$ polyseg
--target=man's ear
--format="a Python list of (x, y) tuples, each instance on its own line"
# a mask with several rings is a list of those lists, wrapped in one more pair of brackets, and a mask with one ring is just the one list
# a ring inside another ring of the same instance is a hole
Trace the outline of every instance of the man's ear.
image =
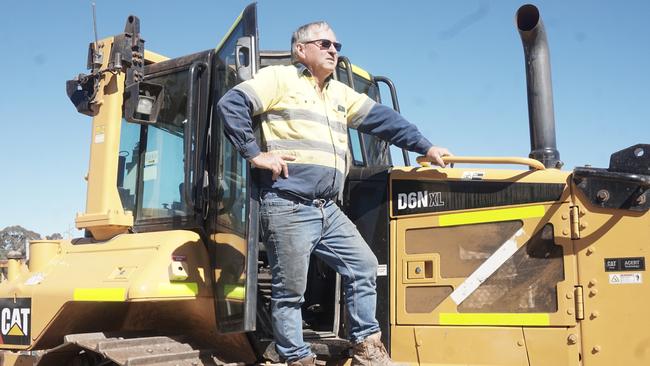
[(305, 57), (305, 44), (301, 43), (297, 43), (296, 46), (296, 53), (301, 59)]

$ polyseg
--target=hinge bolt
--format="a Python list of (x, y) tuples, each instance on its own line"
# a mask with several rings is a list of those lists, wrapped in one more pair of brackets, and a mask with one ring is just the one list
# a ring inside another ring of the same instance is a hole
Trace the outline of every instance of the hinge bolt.
[(589, 255), (590, 255), (594, 253), (595, 252), (595, 248), (593, 247), (589, 247), (591, 248), (588, 248), (586, 252), (588, 256)]
[(580, 229), (583, 230), (587, 228), (588, 227), (588, 223), (583, 221), (583, 222), (580, 223)]
[(568, 344), (572, 345), (577, 343), (578, 338), (577, 337), (575, 334), (570, 334), (567, 339)]
[(590, 318), (592, 319), (596, 319), (595, 318), (599, 317), (599, 313), (598, 311), (594, 311), (590, 314)]
[(598, 294), (598, 290), (594, 288), (590, 290), (590, 296), (592, 297), (597, 295)]
[(598, 191), (596, 195), (597, 199), (601, 202), (605, 202), (609, 200), (610, 196), (609, 192), (607, 190), (603, 189), (602, 189)]

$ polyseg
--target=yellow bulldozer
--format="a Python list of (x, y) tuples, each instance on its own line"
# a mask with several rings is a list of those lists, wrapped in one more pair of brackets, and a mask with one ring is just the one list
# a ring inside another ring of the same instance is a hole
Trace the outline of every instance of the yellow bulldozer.
[[(172, 59), (145, 50), (138, 17), (129, 16), (123, 33), (89, 44), (88, 72), (67, 82), (67, 92), (77, 111), (92, 117), (86, 210), (75, 219), (86, 235), (78, 239), (31, 241), (28, 260), (15, 255), (8, 258), (6, 279), (0, 283), (0, 358), (2, 365), (208, 365), (276, 363), (270, 320), (270, 272), (263, 244), (259, 243), (256, 173), (224, 137), (221, 121), (213, 109), (224, 92), (267, 65), (290, 63), (290, 52), (259, 51), (256, 6), (247, 6), (217, 48)], [(412, 365), (595, 366), (650, 365), (650, 278), (645, 277), (650, 231), (650, 145), (639, 144), (612, 154), (609, 168), (580, 167), (563, 172), (555, 140), (548, 48), (539, 10), (531, 4), (517, 10), (516, 21), (525, 52), (531, 138), (530, 157), (450, 157), (450, 168), (433, 168), (420, 158), (417, 166), (393, 166), (389, 145), (375, 138), (349, 129), (349, 173), (340, 204), (373, 249), (380, 263), (377, 275), (378, 314), (385, 344), (394, 360)], [(312, 258), (303, 312), (305, 337), (319, 357), (334, 366), (349, 363), (350, 345), (346, 340), (347, 323), (338, 275), (318, 260)], [(382, 97), (399, 109), (394, 87), (388, 78), (372, 75), (342, 57), (335, 77), (380, 102)], [(380, 96), (380, 82), (386, 84), (391, 96)], [(503, 163), (520, 169), (493, 168)]]

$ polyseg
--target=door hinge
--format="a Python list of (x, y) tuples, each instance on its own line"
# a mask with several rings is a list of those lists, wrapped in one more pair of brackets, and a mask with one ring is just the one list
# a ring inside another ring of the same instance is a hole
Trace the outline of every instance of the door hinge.
[(581, 286), (577, 286), (574, 288), (575, 310), (575, 315), (577, 320), (583, 320), (584, 318), (584, 306), (583, 287)]
[(577, 206), (571, 206), (570, 209), (570, 217), (571, 235), (571, 239), (580, 239), (580, 220), (579, 207)]

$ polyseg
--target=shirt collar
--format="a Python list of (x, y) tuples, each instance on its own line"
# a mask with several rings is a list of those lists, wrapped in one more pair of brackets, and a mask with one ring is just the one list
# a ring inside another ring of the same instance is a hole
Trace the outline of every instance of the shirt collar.
[[(294, 65), (297, 69), (298, 74), (303, 76), (312, 77), (312, 75), (308, 68), (303, 64), (301, 63), (295, 63)], [(325, 85), (328, 85), (329, 81), (333, 78), (333, 74), (331, 74), (326, 78), (325, 83)]]

